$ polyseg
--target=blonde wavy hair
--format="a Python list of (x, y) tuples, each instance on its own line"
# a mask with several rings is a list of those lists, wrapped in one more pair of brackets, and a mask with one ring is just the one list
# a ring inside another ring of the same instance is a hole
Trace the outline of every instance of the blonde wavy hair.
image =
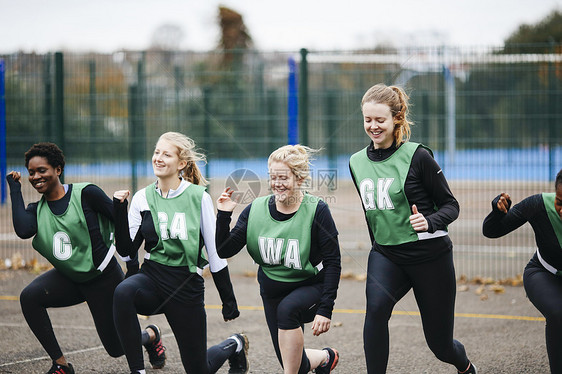
[(409, 112), (408, 105), (409, 97), (402, 88), (395, 86), (387, 86), (384, 84), (377, 84), (368, 89), (364, 95), (361, 102), (361, 108), (368, 102), (373, 103), (386, 104), (390, 108), (395, 126), (393, 134), (397, 144), (398, 145), (409, 140), (411, 133), (411, 127), (414, 123), (409, 120)]
[(310, 174), (310, 169), (312, 156), (319, 151), (319, 150), (298, 144), (294, 145), (286, 145), (277, 149), (271, 153), (268, 159), (268, 168), (271, 168), (271, 163), (276, 161), (285, 163), (287, 165), (298, 180), (307, 181), (311, 179)]
[(195, 142), (190, 138), (185, 135), (178, 132), (166, 132), (159, 137), (158, 141), (162, 140), (166, 141), (175, 146), (178, 150), (178, 155), (180, 160), (185, 160), (187, 163), (185, 167), (178, 172), (179, 176), (188, 181), (194, 184), (201, 185), (207, 185), (208, 181), (203, 176), (196, 162), (201, 162), (206, 163), (206, 156), (196, 150)]

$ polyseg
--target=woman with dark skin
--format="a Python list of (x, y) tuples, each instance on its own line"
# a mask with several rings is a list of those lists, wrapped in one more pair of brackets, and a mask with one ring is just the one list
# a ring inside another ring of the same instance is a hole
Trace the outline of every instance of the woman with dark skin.
[[(90, 309), (99, 337), (107, 353), (114, 358), (124, 354), (113, 321), (112, 307), (114, 290), (124, 277), (123, 272), (114, 256), (115, 248), (112, 243), (113, 227), (113, 209), (111, 199), (97, 186), (87, 183), (62, 184), (60, 178), (66, 163), (62, 152), (54, 143), (39, 143), (32, 146), (25, 154), (25, 165), (29, 173), (29, 182), (42, 196), (40, 200), (25, 207), (21, 191), (21, 174), (12, 170), (7, 176), (12, 204), (13, 223), (16, 234), (22, 239), (33, 238), (33, 248), (50, 261), (54, 268), (37, 277), (21, 292), (20, 299), (22, 311), (29, 326), (54, 363), (48, 373), (66, 374), (75, 372), (63, 354), (53, 331), (47, 309), (77, 305), (85, 301)], [(156, 337), (152, 328), (143, 332), (143, 342), (151, 347)], [(138, 267), (138, 261), (127, 258), (128, 274), (134, 273)]]
[(490, 238), (499, 238), (515, 230), (528, 221), (534, 231), (537, 250), (525, 268), (523, 276), (523, 281), (526, 293), (530, 301), (543, 315), (546, 319), (545, 335), (551, 373), (556, 374), (562, 373), (562, 230), (562, 169), (557, 174), (554, 185), (556, 192), (537, 194), (528, 197), (512, 207), (511, 197), (507, 193), (503, 192), (492, 201), (492, 210), (483, 222), (483, 234)]

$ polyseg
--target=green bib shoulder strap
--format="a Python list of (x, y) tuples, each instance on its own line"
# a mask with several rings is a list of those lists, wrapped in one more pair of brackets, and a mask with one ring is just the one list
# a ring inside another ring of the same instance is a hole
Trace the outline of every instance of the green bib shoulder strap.
[(562, 247), (562, 220), (559, 215), (555, 208), (555, 193), (543, 193), (542, 195), (547, 215), (556, 235), (560, 246)]

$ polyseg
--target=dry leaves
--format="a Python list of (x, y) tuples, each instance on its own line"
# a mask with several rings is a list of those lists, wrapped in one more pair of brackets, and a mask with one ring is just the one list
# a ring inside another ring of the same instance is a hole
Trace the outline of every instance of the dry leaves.
[(52, 265), (48, 263), (40, 263), (36, 258), (32, 258), (30, 261), (26, 262), (23, 258), (20, 253), (15, 253), (9, 258), (4, 259), (0, 259), (0, 270), (5, 270), (9, 269), (16, 270), (22, 269), (30, 271), (30, 272), (39, 273), (52, 268)]
[(514, 286), (522, 286), (523, 284), (523, 278), (521, 274), (518, 274), (516, 277), (503, 279), (499, 281), (499, 284), (503, 285)]
[(367, 275), (366, 273), (356, 274), (352, 272), (342, 272), (340, 278), (343, 279), (348, 279), (360, 281), (364, 281), (367, 279)]
[(465, 284), (464, 284), (457, 286), (457, 291), (460, 292), (465, 292), (469, 290), (469, 286)]
[(343, 279), (353, 279), (354, 277), (354, 273), (352, 272), (342, 272), (340, 278)]
[(479, 296), (481, 301), (487, 300), (489, 297), (488, 293), (501, 294), (505, 293), (505, 286), (522, 286), (522, 276), (518, 275), (513, 278), (508, 278), (501, 280), (495, 280), (490, 277), (475, 277), (470, 280), (464, 275), (460, 275), (458, 282), (459, 286), (457, 288), (457, 292), (464, 292), (469, 291), (470, 287), (469, 284), (478, 285), (474, 293)]

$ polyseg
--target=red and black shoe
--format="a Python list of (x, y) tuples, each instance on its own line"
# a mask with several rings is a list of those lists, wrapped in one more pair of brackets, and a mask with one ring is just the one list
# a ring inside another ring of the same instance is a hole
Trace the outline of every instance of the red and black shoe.
[(462, 372), (458, 371), (459, 374), (478, 374), (478, 370), (477, 369), (474, 365), (475, 364), (469, 363), (469, 366), (466, 371)]
[(338, 351), (332, 348), (324, 348), (323, 350), (327, 351), (329, 356), (329, 359), (325, 363), (320, 366), (317, 367), (314, 372), (317, 374), (328, 374), (335, 369), (339, 361), (339, 355)]
[(143, 344), (149, 356), (149, 360), (151, 364), (153, 369), (160, 369), (164, 367), (166, 361), (165, 346), (163, 346), (162, 342), (160, 329), (155, 325), (148, 325), (147, 329), (149, 328), (153, 330), (155, 334), (155, 339), (149, 343)]
[(69, 362), (68, 366), (61, 365), (53, 361), (53, 364), (49, 371), (45, 374), (75, 374), (75, 372), (72, 365)]

